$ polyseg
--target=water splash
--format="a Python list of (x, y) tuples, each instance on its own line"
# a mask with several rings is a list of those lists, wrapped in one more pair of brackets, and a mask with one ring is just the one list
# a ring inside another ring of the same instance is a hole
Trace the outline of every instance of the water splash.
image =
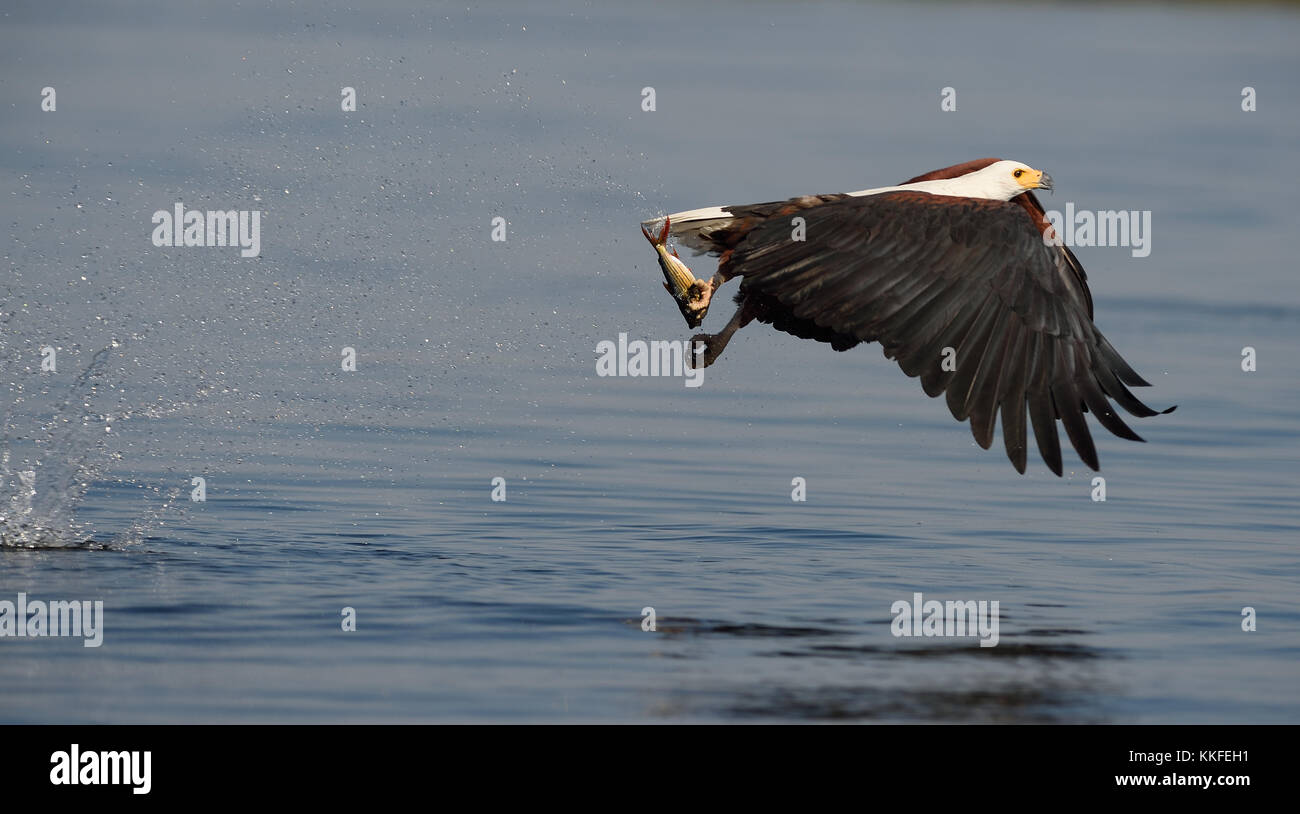
[[(26, 438), (22, 427), (32, 425), (32, 417), (20, 418), (18, 408), (32, 398), (21, 380), (8, 381), (11, 400), (3, 408), (3, 440), (0, 444), (0, 547), (39, 548), (112, 548), (140, 542), (174, 505), (181, 490), (155, 488), (159, 501), (121, 533), (103, 536), (76, 515), (86, 493), (122, 456), (108, 445), (115, 422), (138, 414), (159, 415), (167, 409), (98, 411), (95, 407), (102, 390), (116, 391), (121, 400), (121, 387), (104, 381), (109, 362), (126, 344), (115, 340), (94, 354), (87, 366), (72, 383), (44, 422), (36, 422), (37, 430)], [(14, 354), (7, 354), (5, 368), (11, 371), (19, 369)], [(16, 456), (15, 451), (29, 446), (26, 456)]]

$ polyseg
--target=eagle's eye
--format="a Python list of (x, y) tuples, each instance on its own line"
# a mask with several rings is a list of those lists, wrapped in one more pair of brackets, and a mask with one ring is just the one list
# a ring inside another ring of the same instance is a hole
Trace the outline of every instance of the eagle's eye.
[(1023, 173), (1023, 170), (1019, 169), (1018, 169), (1014, 171), (1013, 176), (1016, 178), (1020, 178)]

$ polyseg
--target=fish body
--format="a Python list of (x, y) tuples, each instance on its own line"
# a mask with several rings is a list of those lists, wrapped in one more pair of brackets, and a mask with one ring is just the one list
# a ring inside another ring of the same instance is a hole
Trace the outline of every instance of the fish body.
[(658, 261), (665, 278), (664, 286), (673, 298), (690, 328), (699, 327), (707, 313), (713, 288), (707, 281), (696, 278), (675, 251), (668, 248), (666, 242), (671, 222), (665, 217), (664, 226), (657, 237), (642, 227), (643, 234), (655, 249), (658, 256)]

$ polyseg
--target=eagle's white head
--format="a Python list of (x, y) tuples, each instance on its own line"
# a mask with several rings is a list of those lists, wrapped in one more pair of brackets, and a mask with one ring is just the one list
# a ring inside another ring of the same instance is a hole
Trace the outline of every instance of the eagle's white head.
[(1004, 160), (951, 180), (954, 194), (1007, 201), (1024, 192), (1035, 189), (1052, 190), (1052, 181), (1049, 175), (1020, 162), (1009, 160)]

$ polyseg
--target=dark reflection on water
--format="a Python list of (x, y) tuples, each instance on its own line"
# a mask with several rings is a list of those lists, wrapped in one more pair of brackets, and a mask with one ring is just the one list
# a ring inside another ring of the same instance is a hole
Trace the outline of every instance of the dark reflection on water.
[[(996, 646), (983, 648), (973, 639), (961, 641), (930, 639), (933, 644), (912, 644), (910, 639), (892, 639), (896, 644), (844, 643), (836, 640), (862, 638), (847, 621), (815, 626), (744, 624), (678, 618), (657, 628), (667, 639), (705, 637), (772, 639), (783, 643), (775, 649), (755, 648), (756, 657), (817, 664), (829, 659), (845, 663), (849, 670), (836, 670), (840, 681), (829, 683), (802, 675), (798, 682), (781, 681), (763, 682), (761, 686), (740, 685), (732, 692), (683, 693), (659, 708), (656, 713), (671, 718), (703, 705), (728, 718), (881, 722), (926, 721), (1011, 723), (1104, 722), (1110, 719), (1099, 707), (1103, 695), (1114, 691), (1090, 662), (1121, 657), (1077, 641), (1089, 632), (1076, 629), (1031, 629), (1022, 634), (1002, 633)], [(909, 676), (906, 685), (889, 678), (873, 683), (843, 683), (856, 666), (862, 672)], [(1012, 661), (1013, 672), (986, 669), (990, 662)], [(690, 660), (694, 655), (680, 651), (672, 657)], [(804, 644), (795, 648), (784, 643), (792, 638)], [(1073, 641), (1041, 641), (1066, 637)]]
[(1001, 686), (978, 689), (882, 689), (876, 686), (842, 687), (790, 686), (757, 692), (746, 691), (725, 711), (736, 718), (772, 718), (839, 721), (997, 723), (1104, 723), (1108, 719), (1095, 716), (1086, 709), (1087, 697), (1101, 689), (1074, 682), (1053, 680), (1022, 682), (1013, 680)]

